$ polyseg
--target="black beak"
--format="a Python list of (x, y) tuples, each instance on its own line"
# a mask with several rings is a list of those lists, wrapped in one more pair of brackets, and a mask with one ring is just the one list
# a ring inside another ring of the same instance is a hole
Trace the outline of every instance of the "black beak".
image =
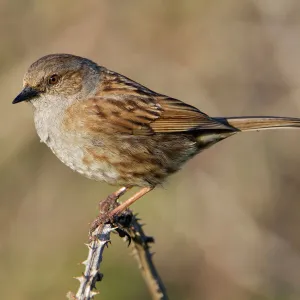
[(39, 92), (31, 87), (27, 87), (29, 86), (25, 87), (19, 95), (13, 100), (12, 104), (14, 104), (25, 101), (28, 101), (38, 96), (39, 94)]

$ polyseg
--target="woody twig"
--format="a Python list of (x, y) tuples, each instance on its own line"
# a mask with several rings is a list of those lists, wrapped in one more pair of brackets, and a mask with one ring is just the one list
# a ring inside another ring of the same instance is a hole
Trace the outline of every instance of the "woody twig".
[(115, 216), (113, 223), (109, 222), (105, 216), (108, 216), (110, 211), (112, 211), (116, 205), (116, 199), (109, 197), (100, 206), (100, 214), (96, 221), (93, 222), (90, 233), (90, 240), (87, 245), (88, 249), (88, 257), (83, 263), (85, 267), (84, 273), (79, 277), (75, 277), (79, 280), (80, 285), (76, 295), (70, 292), (66, 295), (69, 300), (92, 300), (99, 293), (96, 289), (96, 283), (102, 279), (103, 275), (100, 270), (104, 250), (110, 241), (110, 234), (115, 231), (122, 237), (126, 237), (126, 239), (131, 245), (133, 255), (137, 261), (140, 270), (151, 294), (153, 300), (167, 300), (168, 298), (164, 285), (153, 263), (153, 255), (150, 251), (150, 244), (154, 242), (153, 238), (146, 235), (143, 230), (138, 218), (132, 214), (129, 210), (122, 212), (119, 216)]

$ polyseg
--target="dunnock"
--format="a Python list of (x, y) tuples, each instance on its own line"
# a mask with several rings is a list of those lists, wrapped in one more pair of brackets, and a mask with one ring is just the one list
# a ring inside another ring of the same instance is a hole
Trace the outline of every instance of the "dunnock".
[(119, 197), (129, 188), (135, 186), (141, 187), (140, 191), (112, 211), (111, 216), (118, 214), (157, 185), (163, 182), (167, 176), (177, 171), (185, 162), (204, 149), (230, 136), (242, 131), (278, 128), (300, 127), (300, 119), (285, 117), (247, 117), (213, 118), (203, 113), (196, 108), (181, 101), (155, 92), (124, 76), (100, 66), (88, 59), (68, 54), (56, 54), (43, 57), (32, 64), (25, 75), (23, 83), (24, 89), (12, 103), (29, 102), (33, 106), (35, 127), (42, 142), (46, 143), (60, 160), (74, 170), (89, 178), (124, 187), (112, 195)]

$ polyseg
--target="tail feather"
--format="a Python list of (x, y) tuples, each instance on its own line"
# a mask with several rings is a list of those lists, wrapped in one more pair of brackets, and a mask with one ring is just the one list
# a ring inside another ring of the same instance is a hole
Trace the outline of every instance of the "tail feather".
[(231, 126), (240, 131), (247, 131), (264, 130), (268, 129), (289, 128), (295, 128), (300, 127), (300, 118), (282, 117), (273, 117), (269, 116), (253, 117), (240, 117), (218, 118), (214, 118), (224, 124)]

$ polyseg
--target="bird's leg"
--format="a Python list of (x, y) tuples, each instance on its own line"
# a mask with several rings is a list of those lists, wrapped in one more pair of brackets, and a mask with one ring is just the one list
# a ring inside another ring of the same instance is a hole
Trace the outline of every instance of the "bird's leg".
[(116, 192), (107, 197), (108, 198), (99, 203), (100, 214), (91, 224), (89, 234), (91, 238), (94, 230), (101, 224), (108, 222), (113, 222), (114, 218), (118, 216), (132, 204), (154, 188), (155, 187), (144, 187), (131, 197), (116, 207), (117, 203), (117, 199), (125, 193), (129, 188), (123, 187)]
[(99, 214), (97, 218), (91, 223), (90, 228), (89, 235), (91, 236), (94, 230), (102, 223), (105, 223), (110, 220), (107, 216), (109, 212), (113, 210), (117, 205), (117, 201), (122, 195), (126, 193), (126, 191), (130, 188), (124, 187), (123, 187), (111, 194), (104, 200), (101, 200), (98, 205), (99, 207)]
[(108, 213), (109, 219), (113, 219), (115, 217), (119, 215), (131, 205), (147, 193), (151, 191), (154, 187), (144, 187), (131, 197), (112, 210), (109, 214)]
[(115, 192), (109, 195), (105, 200), (101, 200), (99, 203), (99, 209), (100, 215), (109, 211), (116, 207), (117, 201), (122, 195), (126, 193), (126, 191), (130, 188), (124, 187), (121, 188)]

